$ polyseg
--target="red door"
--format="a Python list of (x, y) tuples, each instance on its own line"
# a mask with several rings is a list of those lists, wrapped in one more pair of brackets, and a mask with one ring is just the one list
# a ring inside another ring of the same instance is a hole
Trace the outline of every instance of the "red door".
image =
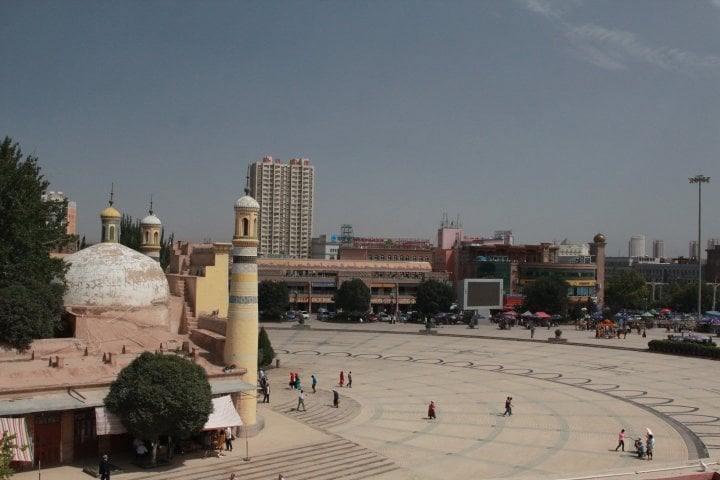
[(39, 415), (35, 417), (34, 442), (34, 454), (35, 466), (39, 462), (42, 467), (59, 464), (60, 460), (61, 432), (60, 414), (48, 414), (46, 415)]

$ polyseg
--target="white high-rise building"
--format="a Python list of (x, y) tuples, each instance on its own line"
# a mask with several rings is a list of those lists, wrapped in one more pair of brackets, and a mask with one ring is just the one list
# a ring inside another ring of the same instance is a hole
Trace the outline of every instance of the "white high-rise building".
[(651, 255), (655, 258), (663, 258), (665, 257), (664, 252), (664, 241), (662, 240), (653, 240), (653, 255)]
[(698, 254), (698, 242), (695, 240), (689, 242), (689, 257), (692, 258), (697, 258)]
[(630, 237), (629, 246), (629, 257), (645, 257), (645, 235), (634, 235)]
[(260, 205), (258, 234), (259, 244), (258, 255), (268, 257), (301, 258), (309, 258), (311, 252), (314, 194), (314, 168), (308, 159), (292, 159), (285, 165), (278, 159), (267, 156), (260, 161), (250, 165), (250, 194)]

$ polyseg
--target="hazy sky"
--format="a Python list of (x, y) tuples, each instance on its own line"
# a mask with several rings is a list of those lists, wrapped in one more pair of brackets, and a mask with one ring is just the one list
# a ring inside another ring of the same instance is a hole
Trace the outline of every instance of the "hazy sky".
[(353, 224), (355, 235), (429, 238), (434, 241), (443, 214), (460, 219), (468, 235), (489, 237), (496, 229), (512, 229), (517, 244), (560, 241), (589, 242), (597, 231), (607, 234), (609, 255), (627, 254), (629, 236), (645, 233), (650, 254), (652, 239), (664, 239), (667, 255), (688, 255), (688, 243), (697, 237), (698, 188), (686, 179), (699, 173), (712, 177), (703, 188), (703, 241), (720, 233), (720, 0), (416, 1), (48, 1), (2, 0), (0, 8), (0, 133), (20, 142), (24, 152), (36, 154), (53, 190), (62, 191), (78, 203), (78, 229), (90, 242), (99, 240), (99, 212), (106, 206), (111, 183), (115, 184), (116, 208), (139, 219), (146, 215), (152, 193), (156, 213), (176, 239), (229, 241), (233, 230), (233, 201), (243, 194), (247, 166), (268, 154), (285, 162), (294, 157), (308, 157), (316, 169), (314, 235), (339, 232), (341, 223)]

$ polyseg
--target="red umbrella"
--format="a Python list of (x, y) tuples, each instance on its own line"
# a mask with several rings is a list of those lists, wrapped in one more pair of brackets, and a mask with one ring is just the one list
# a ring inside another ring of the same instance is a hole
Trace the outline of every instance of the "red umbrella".
[(550, 315), (546, 313), (541, 311), (542, 312), (536, 312), (535, 315), (536, 317), (541, 318), (548, 318), (552, 317)]
[(672, 312), (671, 310), (667, 308), (664, 308), (658, 311), (660, 312), (658, 313), (663, 314), (667, 314)]

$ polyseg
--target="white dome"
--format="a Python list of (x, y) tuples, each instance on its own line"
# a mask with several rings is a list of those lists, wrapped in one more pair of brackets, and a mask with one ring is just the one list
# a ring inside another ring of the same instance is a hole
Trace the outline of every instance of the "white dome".
[(247, 195), (238, 199), (235, 204), (235, 208), (254, 209), (260, 209), (259, 203), (252, 197)]
[(65, 277), (68, 288), (63, 299), (65, 305), (125, 308), (132, 307), (148, 307), (158, 302), (166, 302), (169, 297), (169, 287), (165, 276), (158, 262), (136, 251), (117, 243), (99, 243), (77, 252), (63, 259), (70, 265)]
[(159, 218), (153, 214), (151, 214), (142, 219), (141, 224), (141, 225), (146, 226), (144, 225), (151, 226), (161, 226), (162, 224)]

